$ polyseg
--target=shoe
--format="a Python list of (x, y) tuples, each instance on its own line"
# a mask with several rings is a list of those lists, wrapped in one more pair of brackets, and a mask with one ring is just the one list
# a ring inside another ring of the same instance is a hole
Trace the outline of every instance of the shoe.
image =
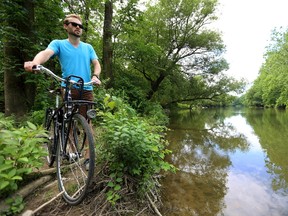
[(88, 171), (89, 171), (89, 158), (87, 158), (84, 162), (85, 170)]

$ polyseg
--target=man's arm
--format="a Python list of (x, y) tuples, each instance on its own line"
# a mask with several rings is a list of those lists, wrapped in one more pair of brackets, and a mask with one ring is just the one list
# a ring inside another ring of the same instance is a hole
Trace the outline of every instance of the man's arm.
[(46, 49), (40, 52), (34, 57), (33, 61), (24, 62), (24, 68), (26, 71), (30, 71), (31, 73), (33, 65), (38, 65), (43, 64), (49, 60), (50, 58), (54, 53), (54, 51), (50, 49)]
[(93, 68), (94, 68), (92, 76), (92, 81), (95, 81), (97, 85), (98, 84), (100, 85), (101, 83), (100, 79), (101, 67), (99, 61), (97, 59), (93, 59), (95, 60), (92, 60)]

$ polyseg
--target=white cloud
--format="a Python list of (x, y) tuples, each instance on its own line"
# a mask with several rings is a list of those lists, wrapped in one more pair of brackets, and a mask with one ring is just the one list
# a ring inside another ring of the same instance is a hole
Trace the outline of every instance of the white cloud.
[(263, 61), (263, 56), (265, 52), (265, 47), (269, 45), (269, 41), (271, 37), (271, 31), (275, 28), (288, 26), (288, 15), (287, 11), (288, 7), (288, 0), (219, 0), (220, 5), (219, 10), (219, 19), (216, 24), (218, 29), (223, 33), (223, 39), (227, 49), (225, 57), (230, 65), (228, 75), (232, 76), (239, 79), (243, 77), (247, 79), (250, 82), (254, 81), (258, 75), (259, 70)]
[(249, 174), (245, 173), (241, 173), (229, 172), (228, 186), (229, 190), (225, 198), (225, 203), (227, 207), (224, 210), (224, 215), (242, 216), (245, 215), (261, 216), (268, 215), (286, 215), (288, 209), (287, 204), (287, 199), (275, 193), (271, 193), (270, 188), (263, 182)]

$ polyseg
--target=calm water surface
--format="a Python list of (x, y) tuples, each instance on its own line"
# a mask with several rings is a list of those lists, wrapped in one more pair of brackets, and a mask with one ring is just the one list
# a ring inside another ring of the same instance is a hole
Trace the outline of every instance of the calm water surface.
[(193, 112), (185, 112), (173, 114), (171, 118), (170, 130), (167, 135), (170, 143), (169, 149), (174, 152), (167, 159), (179, 169), (176, 174), (170, 174), (165, 177), (162, 183), (163, 187), (164, 208), (162, 209), (163, 215), (172, 216), (177, 215), (181, 216), (192, 215), (210, 216), (214, 215), (235, 216), (288, 216), (288, 112), (271, 110), (234, 110), (215, 109)]

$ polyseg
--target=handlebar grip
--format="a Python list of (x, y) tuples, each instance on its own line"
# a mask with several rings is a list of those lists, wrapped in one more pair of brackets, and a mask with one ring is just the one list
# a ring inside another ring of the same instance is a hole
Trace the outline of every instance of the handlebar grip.
[(33, 71), (39, 71), (41, 69), (41, 65), (33, 65), (32, 68)]

